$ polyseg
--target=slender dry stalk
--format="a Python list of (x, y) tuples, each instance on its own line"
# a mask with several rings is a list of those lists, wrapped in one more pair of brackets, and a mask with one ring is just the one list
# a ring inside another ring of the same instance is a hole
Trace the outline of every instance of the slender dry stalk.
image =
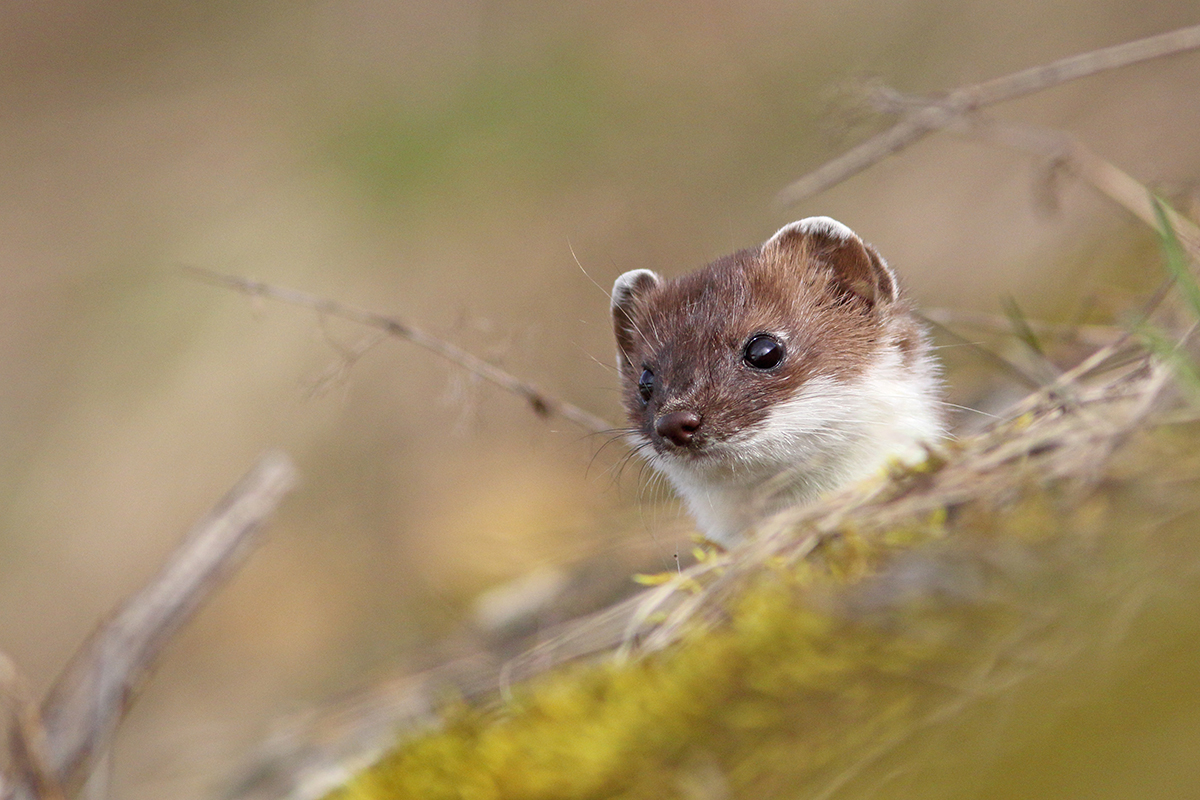
[(777, 195), (776, 204), (782, 207), (793, 206), (839, 183), (973, 111), (1101, 72), (1200, 48), (1200, 24), (1126, 43), (1069, 57), (977, 84), (953, 90), (945, 96), (907, 113), (893, 126), (789, 185)]
[(54, 786), (73, 790), (86, 781), (96, 760), (106, 752), (116, 728), (136, 696), (141, 683), (171, 637), (237, 568), (262, 539), (262, 524), (296, 482), (296, 471), (287, 456), (277, 451), (266, 454), (192, 530), (156, 576), (141, 591), (120, 605), (78, 650), (50, 690), (41, 708), (40, 721), (22, 739), (31, 758), (26, 762), (45, 766), (20, 780), (5, 797), (21, 800), (55, 800)]
[(263, 297), (315, 310), (321, 314), (354, 322), (380, 330), (391, 336), (404, 339), (430, 351), (513, 394), (524, 398), (536, 415), (545, 418), (559, 416), (592, 433), (608, 433), (615, 429), (611, 423), (575, 405), (549, 395), (531, 383), (523, 380), (463, 349), (402, 320), (301, 291), (236, 276), (227, 275), (196, 267), (185, 267), (188, 272), (205, 281), (228, 287), (252, 297)]

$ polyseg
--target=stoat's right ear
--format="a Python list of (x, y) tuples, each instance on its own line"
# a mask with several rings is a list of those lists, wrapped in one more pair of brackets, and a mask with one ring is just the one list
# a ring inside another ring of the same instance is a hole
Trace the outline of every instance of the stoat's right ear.
[(618, 367), (623, 371), (630, 365), (627, 355), (634, 352), (637, 333), (634, 312), (634, 307), (638, 298), (661, 282), (660, 276), (648, 269), (637, 269), (626, 272), (616, 279), (611, 295), (611, 310), (614, 332), (616, 338)]
[(828, 217), (819, 216), (806, 218), (786, 225), (773, 235), (762, 247), (762, 254), (806, 267), (812, 264), (829, 271), (839, 292), (859, 297), (871, 307), (895, 301), (898, 295), (898, 287), (894, 273), (875, 249), (866, 243), (846, 225)]

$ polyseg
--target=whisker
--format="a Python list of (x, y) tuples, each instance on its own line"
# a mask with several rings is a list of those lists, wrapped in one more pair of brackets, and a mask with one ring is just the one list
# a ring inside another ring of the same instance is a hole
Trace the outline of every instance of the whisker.
[(605, 295), (611, 302), (611, 295), (610, 291), (597, 282), (586, 270), (574, 250), (573, 246), (568, 238), (567, 242), (568, 248), (572, 258), (579, 269), (589, 281)]
[(625, 436), (632, 431), (625, 429), (615, 429), (608, 432), (609, 438), (597, 449), (593, 453), (589, 460), (587, 469), (585, 471), (585, 476), (589, 473), (597, 458), (612, 444), (622, 442)]
[(585, 355), (588, 360), (600, 366), (606, 370), (615, 374), (619, 374), (618, 370), (613, 364), (603, 361), (587, 352), (582, 345), (575, 343), (575, 347)]
[(967, 406), (944, 401), (938, 401), (939, 405), (944, 407), (974, 413), (992, 419), (1002, 419), (997, 415)]

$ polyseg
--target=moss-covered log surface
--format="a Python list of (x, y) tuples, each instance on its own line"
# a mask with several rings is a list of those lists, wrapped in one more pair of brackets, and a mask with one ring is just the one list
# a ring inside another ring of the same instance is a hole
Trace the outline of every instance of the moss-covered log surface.
[(1186, 403), (1171, 402), (1163, 370), (1145, 367), (1093, 386), (1070, 380), (1029, 400), (1023, 412), (935, 453), (923, 468), (895, 473), (820, 506), (767, 522), (755, 540), (729, 553), (715, 554), (632, 604), (614, 651), (573, 660), (476, 699), (447, 699), (434, 730), (409, 737), (331, 797), (340, 800), (415, 798), (742, 798), (1200, 797), (1200, 722), (1200, 424), (1187, 420)]

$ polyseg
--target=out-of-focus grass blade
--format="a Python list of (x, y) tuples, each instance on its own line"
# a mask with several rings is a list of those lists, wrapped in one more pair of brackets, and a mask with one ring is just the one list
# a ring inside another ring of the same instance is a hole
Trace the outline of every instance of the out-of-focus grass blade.
[[(1156, 218), (1167, 271), (1196, 318), (1200, 320), (1200, 285), (1190, 268), (1188, 258), (1166, 212), (1167, 207), (1164, 201), (1152, 194), (1151, 199)], [(1180, 382), (1190, 393), (1194, 401), (1200, 399), (1200, 374), (1194, 361), (1187, 357), (1187, 353), (1167, 334), (1152, 325), (1143, 323), (1137, 327), (1137, 333), (1150, 351), (1173, 369)]]
[(1048, 360), (1044, 349), (1036, 334), (1028, 323), (1026, 316), (1012, 297), (1005, 297), (1003, 303), (1004, 311), (1012, 326), (1015, 334), (1033, 352), (1044, 360)]
[(1165, 254), (1166, 267), (1196, 317), (1200, 319), (1200, 286), (1190, 268), (1187, 256), (1166, 212), (1166, 205), (1158, 196), (1151, 195), (1151, 200), (1153, 205), (1158, 226), (1161, 244)]

